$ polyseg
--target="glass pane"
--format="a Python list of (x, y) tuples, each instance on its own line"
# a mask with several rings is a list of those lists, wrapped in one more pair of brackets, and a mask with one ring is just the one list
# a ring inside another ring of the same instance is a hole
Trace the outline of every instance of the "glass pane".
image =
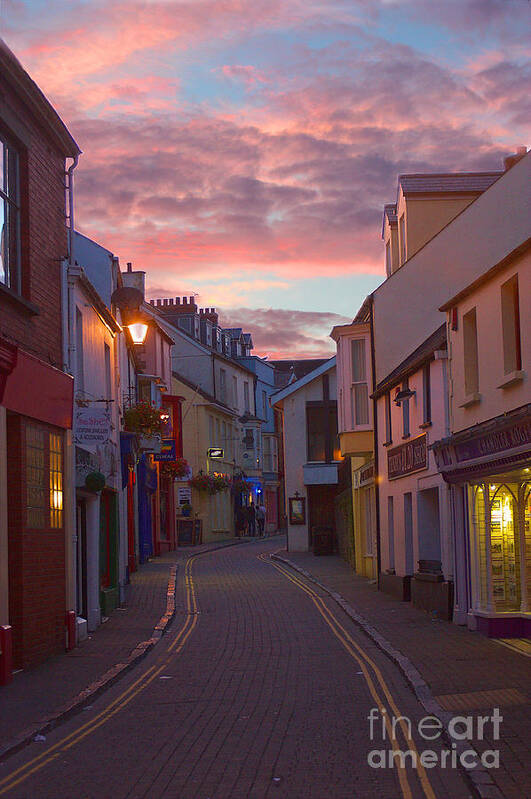
[(47, 507), (45, 480), (45, 434), (43, 430), (34, 425), (27, 425), (26, 430), (26, 499), (27, 513), (26, 524), (28, 528), (41, 529), (46, 526), (46, 516), (45, 512)]
[(307, 414), (308, 436), (308, 461), (326, 461), (326, 432), (327, 420), (326, 409), (323, 407), (307, 407)]
[(7, 204), (5, 200), (0, 200), (0, 282), (6, 285), (8, 284), (8, 264), (7, 260), (8, 250), (7, 217), (6, 208)]
[(6, 149), (5, 145), (1, 139), (0, 142), (0, 190), (5, 191), (5, 165)]
[(365, 349), (365, 340), (354, 340), (351, 342), (352, 354), (352, 382), (363, 382), (366, 378)]
[(492, 588), (493, 598), (496, 610), (520, 610), (520, 555), (518, 535), (515, 526), (516, 517), (514, 496), (507, 486), (500, 486), (495, 484), (489, 486), (490, 508)]
[(355, 417), (355, 421), (356, 425), (365, 425), (369, 423), (368, 402), (368, 389), (366, 383), (361, 383), (353, 387), (354, 395)]

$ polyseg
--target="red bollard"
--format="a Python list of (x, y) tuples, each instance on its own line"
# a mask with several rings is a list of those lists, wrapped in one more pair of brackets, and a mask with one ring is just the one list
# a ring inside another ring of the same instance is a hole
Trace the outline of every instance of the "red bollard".
[(72, 650), (76, 645), (76, 614), (74, 610), (66, 611), (67, 646), (66, 647), (67, 651)]
[(10, 625), (2, 625), (0, 628), (0, 685), (5, 685), (12, 681), (12, 629)]

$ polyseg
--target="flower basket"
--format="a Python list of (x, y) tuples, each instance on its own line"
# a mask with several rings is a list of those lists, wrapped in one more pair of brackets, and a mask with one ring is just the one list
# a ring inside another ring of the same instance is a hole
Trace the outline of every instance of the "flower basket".
[(126, 431), (135, 433), (143, 437), (150, 438), (157, 435), (160, 440), (167, 427), (167, 420), (161, 416), (161, 409), (156, 407), (149, 402), (143, 401), (132, 405), (124, 411), (124, 426)]
[(189, 465), (185, 458), (178, 458), (174, 461), (168, 462), (160, 462), (160, 475), (163, 477), (173, 479), (181, 479), (187, 476), (189, 472)]
[(247, 493), (252, 490), (252, 484), (249, 482), (242, 478), (235, 478), (232, 482), (231, 488), (233, 494), (238, 494), (241, 492)]
[(223, 492), (229, 488), (230, 484), (228, 480), (224, 477), (199, 474), (191, 478), (188, 482), (190, 487), (198, 491), (212, 495)]

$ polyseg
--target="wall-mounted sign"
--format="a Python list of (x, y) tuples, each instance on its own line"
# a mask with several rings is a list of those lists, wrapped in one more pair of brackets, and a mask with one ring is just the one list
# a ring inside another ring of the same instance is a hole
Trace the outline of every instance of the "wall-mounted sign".
[(162, 439), (160, 452), (154, 454), (154, 461), (176, 461), (176, 443), (174, 439)]
[(179, 506), (186, 504), (191, 504), (192, 494), (192, 489), (188, 486), (178, 486), (177, 491), (177, 501)]
[(111, 429), (111, 416), (108, 410), (101, 408), (92, 409), (85, 407), (79, 407), (75, 409), (74, 426), (74, 443), (83, 447), (94, 447), (105, 444), (109, 440)]
[(426, 468), (428, 464), (427, 459), (427, 448), (426, 433), (416, 438), (401, 445), (388, 450), (387, 456), (388, 466), (388, 479), (395, 479)]
[(306, 522), (306, 514), (305, 497), (300, 497), (297, 496), (288, 498), (289, 512), (289, 525), (304, 525)]
[(212, 447), (207, 450), (207, 455), (209, 458), (216, 459), (223, 459), (224, 457), (224, 449), (222, 448), (218, 448)]
[(511, 427), (500, 430), (494, 430), (485, 434), (455, 445), (456, 458), (458, 462), (479, 458), (490, 455), (498, 454), (510, 449), (530, 444), (531, 442), (531, 420), (527, 419), (515, 424)]

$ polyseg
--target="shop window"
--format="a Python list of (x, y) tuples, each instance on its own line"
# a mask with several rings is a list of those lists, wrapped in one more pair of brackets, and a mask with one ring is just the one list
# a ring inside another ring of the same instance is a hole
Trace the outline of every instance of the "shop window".
[(501, 286), (502, 333), (503, 339), (504, 373), (507, 374), (512, 372), (521, 370), (522, 366), (521, 351), (521, 342), (518, 281), (518, 275), (515, 275)]
[(27, 511), (26, 524), (28, 528), (37, 529), (42, 529), (46, 527), (48, 508), (48, 500), (46, 494), (46, 477), (47, 467), (46, 430), (36, 425), (28, 424), (26, 428), (26, 501)]
[(63, 462), (62, 439), (60, 435), (50, 433), (49, 438), (49, 459), (50, 503), (50, 527), (55, 529), (63, 527)]
[(515, 527), (517, 516), (515, 505), (515, 497), (507, 486), (489, 485), (490, 517), (491, 566), (492, 574), (492, 595), (496, 610), (515, 610), (520, 608), (520, 571), (518, 538), (516, 534)]
[(471, 395), (477, 393), (479, 389), (478, 352), (477, 332), (476, 309), (473, 308), (463, 316), (463, 335), (464, 359), (465, 395)]
[(21, 270), (20, 261), (21, 257), (20, 234), (21, 215), (20, 200), (19, 154), (16, 150), (4, 137), (0, 135), (0, 283), (19, 293), (21, 292)]

